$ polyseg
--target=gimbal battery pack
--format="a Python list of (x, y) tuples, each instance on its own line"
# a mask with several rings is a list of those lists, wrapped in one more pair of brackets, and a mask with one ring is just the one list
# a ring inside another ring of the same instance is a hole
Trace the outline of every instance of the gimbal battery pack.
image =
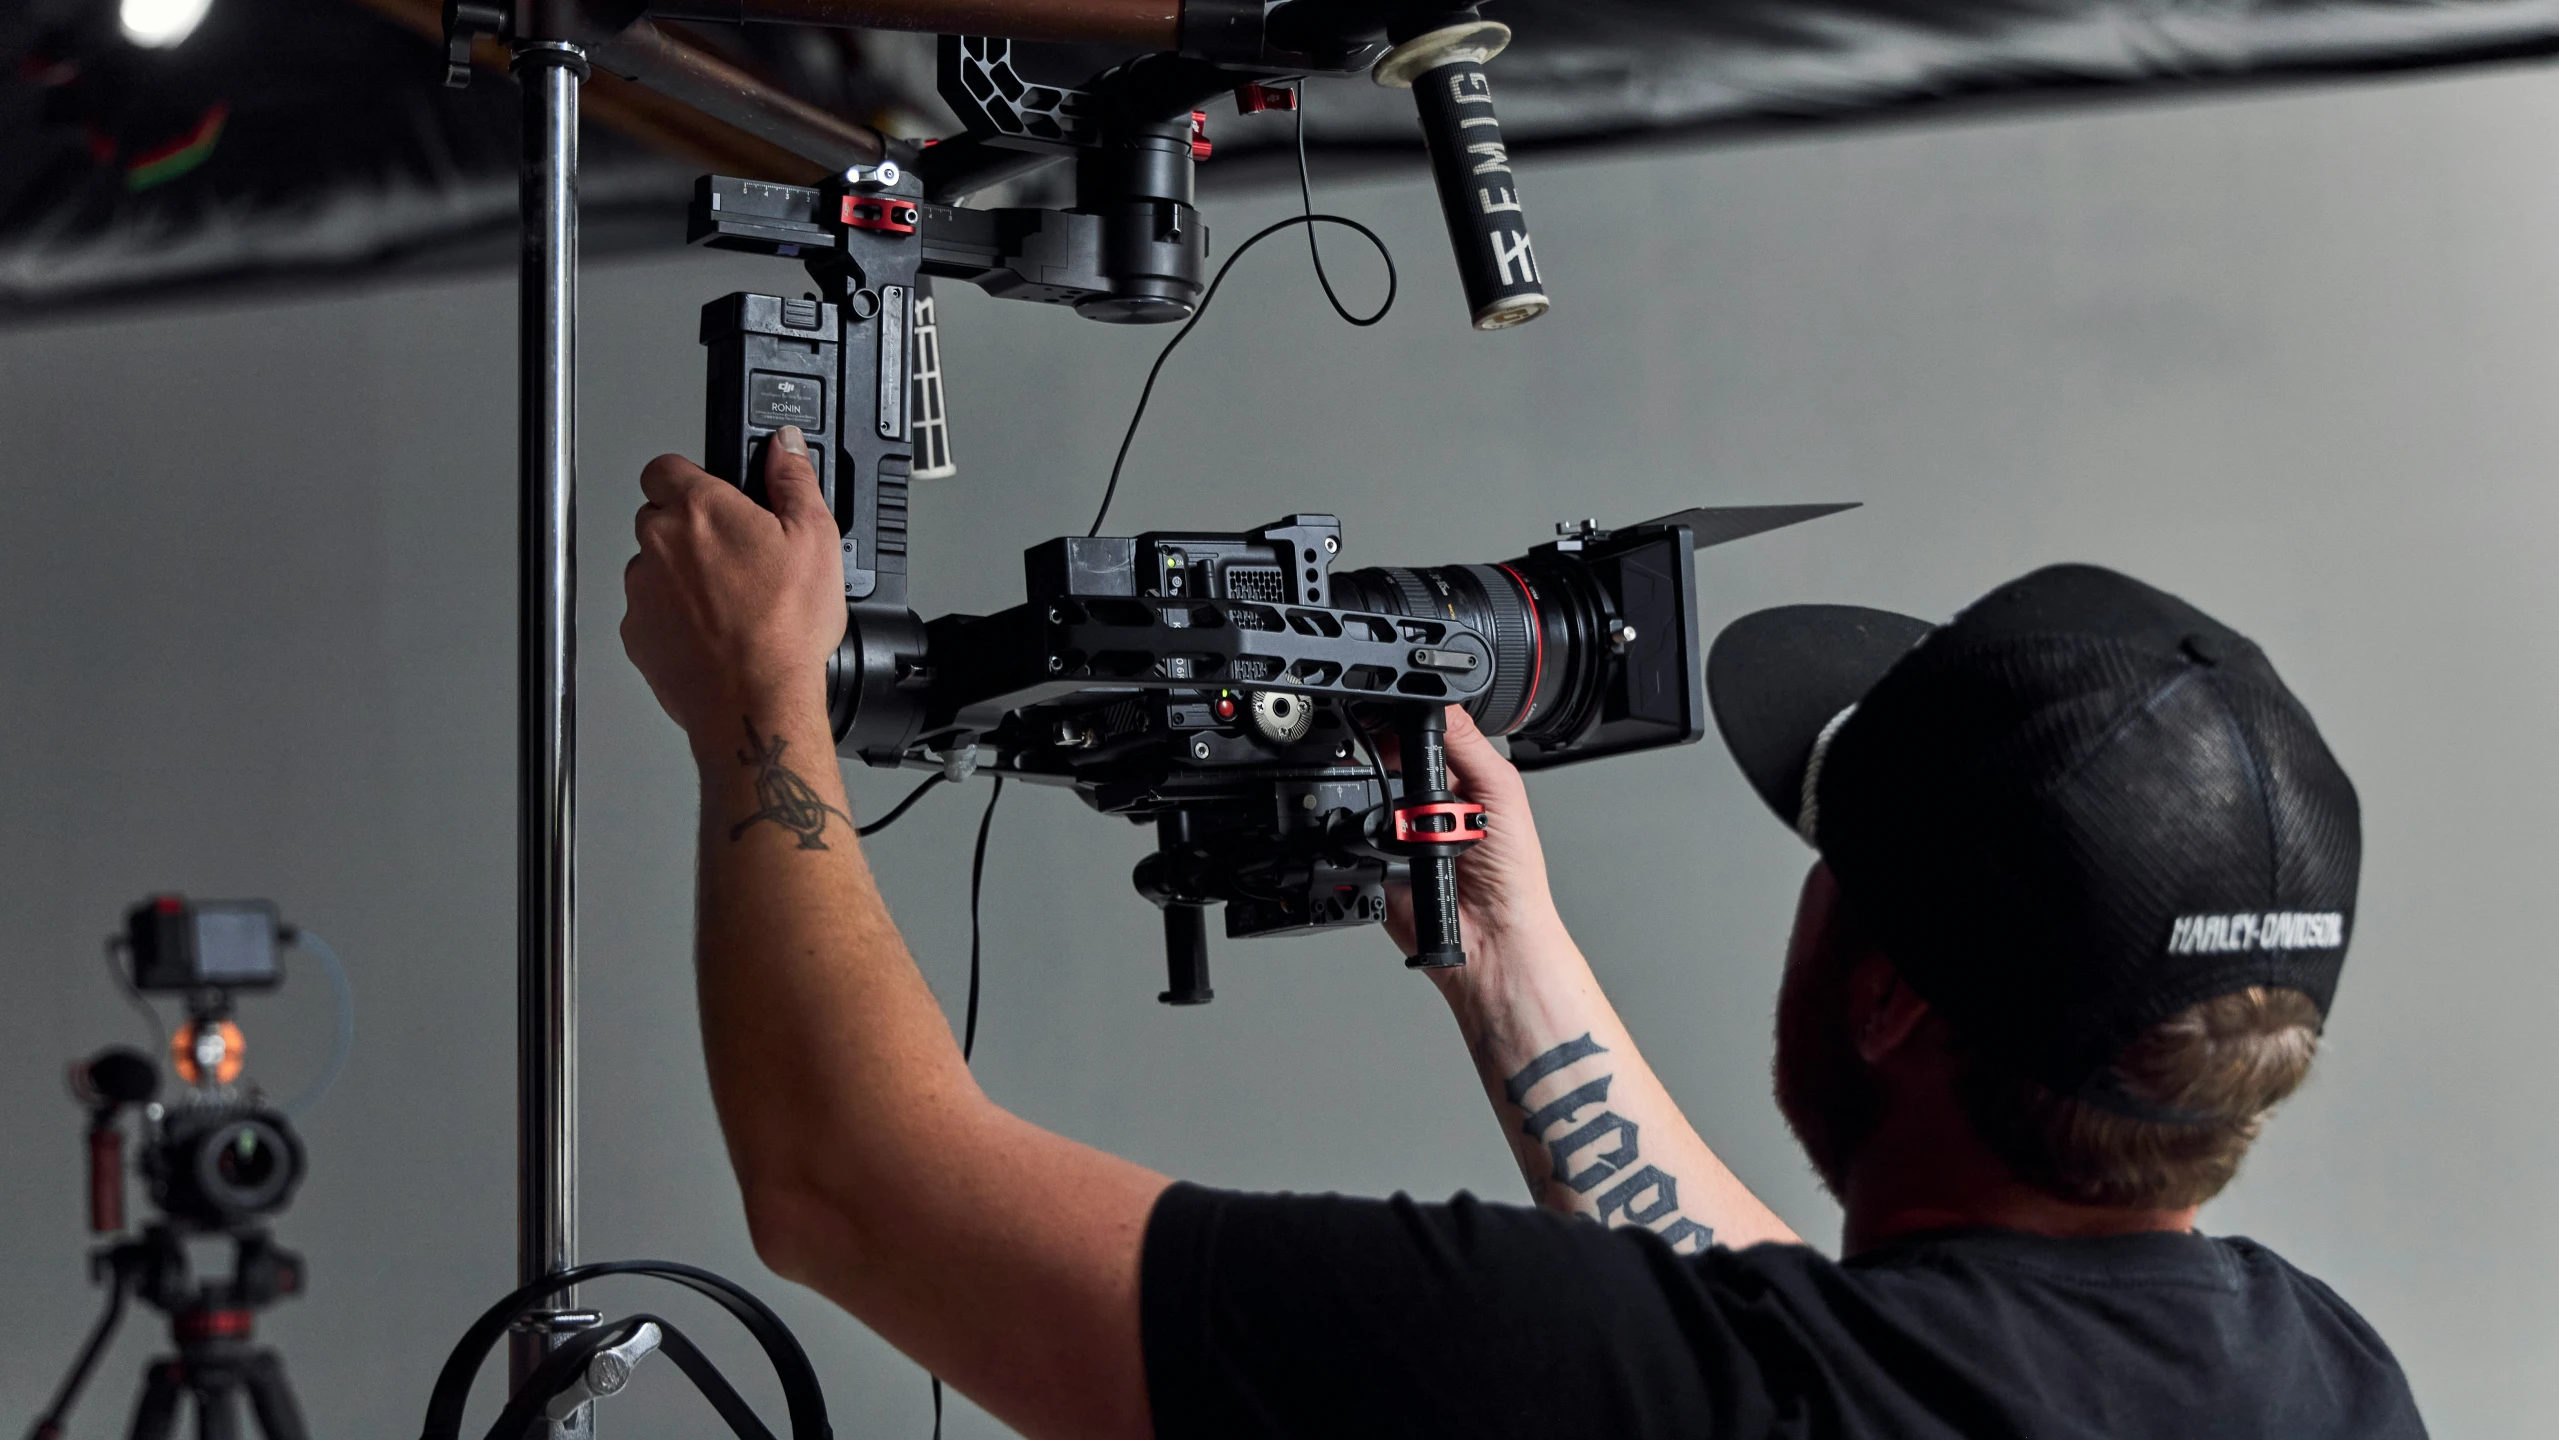
[(741, 487), (760, 504), (766, 503), (763, 481), (766, 442), (784, 425), (800, 427), (829, 507), (841, 512), (831, 456), (841, 431), (839, 308), (831, 302), (738, 292), (711, 302), (702, 309), (699, 339), (708, 350), (705, 469)]

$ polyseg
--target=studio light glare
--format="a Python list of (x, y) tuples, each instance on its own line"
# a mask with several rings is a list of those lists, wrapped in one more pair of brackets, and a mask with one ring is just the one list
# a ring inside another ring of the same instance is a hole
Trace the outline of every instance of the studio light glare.
[(119, 13), (121, 29), (126, 39), (137, 45), (149, 48), (167, 48), (177, 46), (197, 28), (209, 9), (211, 0), (121, 0)]

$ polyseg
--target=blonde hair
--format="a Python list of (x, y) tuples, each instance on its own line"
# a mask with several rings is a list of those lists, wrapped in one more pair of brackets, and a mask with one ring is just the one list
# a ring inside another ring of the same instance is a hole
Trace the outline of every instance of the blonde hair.
[(2041, 1082), (1976, 1055), (1968, 1060), (1958, 1087), (1968, 1115), (1985, 1142), (2021, 1180), (2068, 1202), (2174, 1210), (2202, 1203), (2228, 1186), (2271, 1111), (2303, 1084), (2317, 1051), (2322, 1019), (2312, 999), (2297, 990), (2253, 987), (2198, 1003), (2154, 1027), (2124, 1047), (2113, 1066), (2118, 1089), (2142, 1102), (2208, 1117), (2201, 1123), (2169, 1123), (2135, 1118), (2060, 1094)]

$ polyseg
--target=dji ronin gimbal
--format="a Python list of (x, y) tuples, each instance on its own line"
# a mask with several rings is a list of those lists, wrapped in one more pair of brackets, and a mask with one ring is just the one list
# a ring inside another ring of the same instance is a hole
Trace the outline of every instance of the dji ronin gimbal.
[[(711, 349), (706, 466), (757, 494), (766, 439), (785, 424), (800, 426), (842, 530), (849, 634), (830, 671), (830, 707), (842, 750), (875, 765), (938, 764), (988, 742), (1007, 773), (1074, 784), (1101, 808), (1160, 823), (1166, 848), (1138, 876), (1141, 890), (1165, 908), (1173, 1004), (1207, 1000), (1204, 906), (1227, 901), (1231, 935), (1380, 919), (1387, 869), (1400, 864), (1413, 876), (1420, 966), (1460, 964), (1453, 858), (1480, 835), (1479, 808), (1447, 791), (1439, 705), (1492, 691), (1503, 656), (1453, 615), (1412, 614), (1395, 625), (1317, 615), (1340, 530), (1330, 516), (1307, 516), (1245, 536), (1061, 540), (1035, 553), (1032, 606), (983, 621), (965, 640), (919, 622), (906, 599), (907, 490), (919, 462), (933, 469), (937, 392), (914, 385), (918, 295), (937, 277), (1127, 325), (1188, 320), (1202, 300), (1210, 231), (1195, 206), (1195, 165), (1208, 151), (1200, 105), (1231, 92), (1242, 111), (1296, 105), (1302, 76), (1360, 71), (1413, 90), (1475, 327), (1524, 324), (1549, 308), (1484, 69), (1510, 32), (1467, 7), (1231, 3), (1185, 6), (1181, 50), (1135, 56), (1070, 85), (1029, 71), (1010, 40), (941, 36), (938, 87), (968, 130), (808, 188), (708, 175), (698, 183), (689, 229), (695, 242), (798, 259), (819, 288), (806, 298), (736, 293), (705, 307), (701, 339)], [(956, 202), (997, 181), (1067, 160), (1075, 167), (1071, 208), (972, 209)], [(1286, 796), (1285, 838), (1250, 820), (1244, 856), (1211, 812), (1264, 799), (1276, 766), (1316, 787)], [(1402, 804), (1387, 808), (1383, 770), (1350, 718), (1356, 701), (1397, 733), (1408, 762)]]
[[(1413, 90), (1475, 327), (1506, 329), (1548, 308), (1483, 67), (1509, 35), (1468, 8), (1292, 4), (1216, 6), (1221, 27), (1199, 32), (1184, 8), (1184, 50), (1134, 57), (1070, 86), (1024, 71), (1009, 41), (942, 36), (938, 83), (968, 132), (810, 187), (704, 176), (690, 214), (695, 242), (799, 260), (819, 289), (805, 298), (735, 293), (705, 307), (701, 336), (710, 353), (706, 467), (760, 496), (764, 442), (785, 424), (800, 426), (841, 529), (849, 633), (830, 667), (828, 704), (841, 752), (877, 766), (976, 768), (1072, 787), (1098, 810), (1157, 825), (1159, 850), (1137, 868), (1136, 887), (1164, 910), (1171, 1005), (1210, 1000), (1204, 912), (1223, 903), (1230, 937), (1300, 933), (1382, 920), (1389, 876), (1410, 876), (1419, 967), (1463, 964), (1453, 862), (1482, 836), (1481, 808), (1450, 791), (1442, 707), (1460, 703), (1531, 768), (1696, 739), (1703, 731), (1692, 551), (1839, 507), (1692, 511), (1612, 532), (1589, 523), (1505, 564), (1335, 572), (1341, 525), (1332, 515), (1298, 515), (1244, 534), (1061, 537), (1028, 552), (1025, 604), (992, 616), (920, 621), (906, 602), (909, 480), (937, 458), (938, 388), (916, 383), (917, 297), (938, 277), (1114, 323), (1185, 321), (1201, 302), (1209, 233), (1193, 202), (1205, 101), (1232, 92), (1243, 111), (1297, 101), (1285, 81), (1361, 68)], [(1076, 201), (1069, 209), (969, 209), (954, 202), (997, 179), (1071, 159)], [(1378, 734), (1397, 739), (1403, 783), (1391, 785)]]
[[(1303, 1), (1273, 8), (1235, 60), (1177, 52), (1136, 57), (1070, 87), (1022, 73), (1007, 42), (943, 36), (939, 86), (970, 132), (811, 188), (718, 177), (699, 182), (690, 222), (696, 242), (798, 259), (820, 288), (805, 298), (735, 293), (705, 307), (701, 338), (710, 351), (707, 468), (760, 496), (764, 442), (785, 424), (800, 426), (842, 529), (848, 634), (829, 670), (829, 708), (842, 753), (876, 766), (976, 768), (1072, 787), (1098, 810), (1157, 825), (1159, 850), (1137, 868), (1136, 887), (1164, 910), (1171, 1004), (1208, 1001), (1205, 910), (1222, 903), (1230, 937), (1300, 933), (1382, 920), (1389, 876), (1410, 876), (1419, 967), (1463, 964), (1453, 861), (1483, 834), (1480, 807), (1451, 793), (1442, 745), (1444, 705), (1461, 704), (1530, 767), (1697, 739), (1703, 727), (1691, 552), (1837, 507), (1690, 511), (1613, 532), (1587, 524), (1499, 565), (1335, 571), (1341, 525), (1332, 515), (1300, 514), (1247, 533), (1063, 537), (1028, 552), (1025, 604), (992, 616), (921, 621), (906, 605), (908, 482), (933, 464), (938, 393), (917, 381), (917, 295), (936, 277), (1121, 324), (1184, 320), (1201, 302), (1208, 232), (1192, 201), (1202, 102), (1231, 90), (1244, 110), (1295, 98), (1280, 81), (1363, 65), (1414, 88), (1476, 326), (1515, 326), (1547, 308), (1482, 66), (1508, 32), (1465, 11), (1403, 10), (1377, 30), (1328, 28)], [(1067, 158), (1076, 166), (1072, 208), (976, 210), (945, 202), (1028, 165)], [(1392, 784), (1378, 734), (1397, 740), (1404, 779)]]

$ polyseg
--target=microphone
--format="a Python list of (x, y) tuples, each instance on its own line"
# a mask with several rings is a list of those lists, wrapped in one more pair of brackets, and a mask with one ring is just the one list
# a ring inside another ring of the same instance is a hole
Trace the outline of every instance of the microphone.
[(155, 1096), (159, 1083), (159, 1070), (144, 1054), (129, 1047), (117, 1046), (104, 1050), (84, 1061), (74, 1062), (70, 1068), (70, 1087), (75, 1098), (88, 1109), (111, 1112), (124, 1106), (146, 1102)]
[(159, 1069), (139, 1051), (119, 1045), (69, 1066), (70, 1088), (75, 1098), (92, 1113), (88, 1141), (88, 1200), (90, 1232), (115, 1235), (125, 1229), (123, 1137), (116, 1120), (125, 1107), (150, 1101), (159, 1087)]

